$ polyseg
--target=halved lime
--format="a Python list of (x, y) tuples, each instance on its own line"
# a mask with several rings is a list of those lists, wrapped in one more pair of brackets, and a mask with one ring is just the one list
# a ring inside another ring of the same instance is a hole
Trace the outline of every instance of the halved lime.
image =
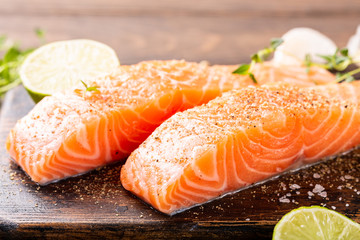
[(360, 239), (360, 224), (357, 223), (337, 212), (323, 207), (313, 206), (311, 207), (301, 207), (290, 212), (283, 216), (281, 220), (276, 224), (273, 235), (273, 240), (336, 240), (353, 240)]
[(61, 41), (47, 44), (37, 49), (26, 58), (20, 69), (19, 73), (24, 86), (28, 91), (35, 102), (40, 101), (44, 96), (51, 95), (58, 92), (65, 92), (81, 82), (81, 80), (85, 81), (92, 78), (105, 74), (113, 70), (119, 66), (119, 61), (114, 50), (108, 46), (102, 43), (96, 41), (84, 39), (79, 39), (75, 40)]

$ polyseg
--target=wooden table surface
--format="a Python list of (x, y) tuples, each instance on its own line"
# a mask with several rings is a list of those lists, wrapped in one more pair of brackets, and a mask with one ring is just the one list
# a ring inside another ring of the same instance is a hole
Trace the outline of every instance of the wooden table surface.
[[(324, 163), (292, 173), (288, 173), (278, 178), (171, 217), (158, 213), (122, 189), (119, 183), (119, 165), (110, 166), (79, 177), (70, 179), (41, 188), (30, 181), (18, 167), (10, 163), (4, 145), (6, 135), (17, 119), (27, 113), (33, 104), (21, 86), (8, 93), (3, 105), (0, 120), (0, 239), (45, 238), (75, 239), (84, 238), (163, 239), (184, 238), (209, 239), (213, 238), (228, 239), (239, 237), (246, 239), (270, 239), (275, 224), (285, 213), (300, 206), (323, 205), (337, 210), (360, 223), (359, 201), (360, 185), (360, 151), (355, 151), (341, 158), (329, 160)], [(332, 38), (339, 47), (345, 46), (360, 22), (360, 0), (331, 1), (327, 0), (310, 1), (224, 0), (193, 1), (187, 0), (178, 1), (112, 0), (31, 0), (0, 0), (0, 33), (20, 42), (23, 47), (37, 46), (39, 42), (34, 33), (35, 28), (44, 29), (47, 42), (66, 39), (83, 38), (94, 39), (108, 44), (116, 50), (122, 64), (129, 64), (152, 59), (185, 59), (189, 61), (205, 60), (215, 64), (235, 64), (248, 61), (250, 55), (268, 44), (270, 38), (280, 36), (293, 27), (312, 27)], [(316, 184), (323, 186), (327, 196), (316, 194), (310, 197), (309, 192), (313, 190)]]

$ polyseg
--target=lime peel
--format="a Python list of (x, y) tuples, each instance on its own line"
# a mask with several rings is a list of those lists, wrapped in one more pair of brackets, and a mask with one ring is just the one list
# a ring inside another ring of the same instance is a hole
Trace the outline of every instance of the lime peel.
[(334, 239), (360, 239), (360, 225), (347, 217), (335, 211), (319, 206), (313, 206), (309, 207), (301, 207), (290, 212), (283, 216), (281, 220), (275, 226), (273, 234), (273, 240), (291, 239), (295, 240), (300, 239), (304, 240), (309, 239), (313, 240)]
[(75, 39), (77, 40), (60, 41), (47, 44), (37, 49), (26, 58), (20, 69), (20, 77), (25, 87), (35, 102), (40, 101), (44, 96), (51, 95), (58, 92), (65, 92), (80, 84), (80, 80), (84, 81), (101, 76), (110, 72), (120, 65), (118, 58), (114, 50), (105, 44), (96, 41), (85, 39)]

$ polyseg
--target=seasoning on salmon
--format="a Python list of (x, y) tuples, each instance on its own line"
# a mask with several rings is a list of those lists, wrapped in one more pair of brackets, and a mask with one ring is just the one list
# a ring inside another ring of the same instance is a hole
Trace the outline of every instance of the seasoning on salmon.
[(324, 86), (299, 89), (301, 88), (288, 86), (273, 86), (249, 87), (228, 92), (204, 105), (175, 114), (154, 131), (141, 146), (132, 153), (121, 170), (121, 182), (124, 187), (160, 211), (170, 215), (199, 204), (201, 204), (230, 192), (236, 191), (246, 186), (266, 179), (290, 169), (318, 161), (324, 157), (334, 155), (348, 150), (360, 144), (360, 82), (350, 84), (331, 84)]
[[(8, 136), (7, 143), (7, 148), (10, 155), (26, 172), (32, 180), (40, 184), (45, 184), (71, 176), (80, 174), (114, 161), (122, 161), (148, 137), (156, 127), (175, 113), (207, 102), (225, 92), (235, 88), (240, 88), (254, 84), (250, 78), (231, 73), (237, 66), (209, 66), (205, 64), (192, 63), (174, 60), (172, 61), (150, 61), (128, 66), (122, 66), (115, 72), (103, 78), (87, 82), (87, 86), (96, 91), (86, 91), (82, 85), (78, 89), (66, 94), (57, 94), (45, 98), (26, 116), (19, 120)], [(296, 67), (285, 70), (270, 63), (266, 63), (255, 66), (254, 73), (260, 84), (276, 81), (292, 82), (302, 86), (311, 86), (317, 83), (325, 83), (335, 80), (334, 76), (325, 70), (318, 68), (312, 68), (308, 74), (303, 67)]]

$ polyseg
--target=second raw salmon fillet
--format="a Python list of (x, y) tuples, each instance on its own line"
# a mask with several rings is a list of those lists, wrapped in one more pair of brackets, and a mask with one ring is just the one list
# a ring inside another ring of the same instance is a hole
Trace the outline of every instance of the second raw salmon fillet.
[(121, 182), (124, 187), (160, 211), (169, 214), (173, 214), (257, 182), (279, 174), (290, 168), (294, 168), (318, 161), (322, 158), (346, 151), (360, 144), (360, 82), (352, 84), (331, 84), (324, 86), (302, 89), (286, 86), (272, 86), (250, 87), (226, 93), (204, 105), (175, 114), (154, 131), (144, 143), (132, 153), (121, 170)]
[[(211, 66), (174, 60), (172, 61), (150, 61), (128, 66), (122, 66), (115, 72), (103, 78), (86, 83), (91, 87), (96, 87), (98, 91), (86, 91), (83, 86), (67, 94), (57, 94), (45, 98), (26, 116), (17, 122), (16, 126), (10, 132), (7, 142), (7, 148), (10, 155), (26, 172), (34, 181), (40, 184), (44, 184), (88, 171), (111, 162), (123, 160), (136, 148), (164, 121), (175, 113), (207, 102), (225, 92), (235, 88), (240, 88), (254, 84), (247, 76), (232, 75), (235, 66)], [(304, 86), (310, 86), (316, 83), (325, 83), (334, 80), (334, 76), (323, 69), (314, 68), (307, 74), (304, 68), (298, 67), (283, 69), (268, 62), (260, 65), (256, 65), (253, 71), (260, 84), (276, 81), (282, 81)]]

